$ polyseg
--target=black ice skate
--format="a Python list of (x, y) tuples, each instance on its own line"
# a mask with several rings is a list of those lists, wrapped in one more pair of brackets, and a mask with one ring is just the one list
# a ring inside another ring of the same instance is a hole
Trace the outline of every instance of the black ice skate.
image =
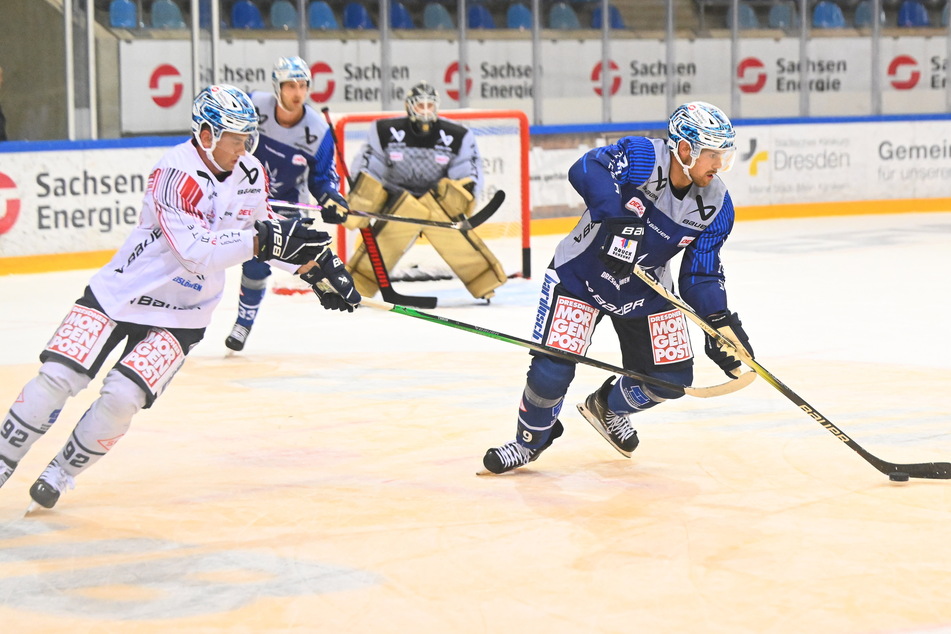
[(577, 405), (579, 411), (582, 415), (619, 453), (629, 458), (638, 445), (637, 432), (632, 428), (628, 415), (617, 415), (607, 407), (607, 396), (613, 386), (614, 377), (610, 377), (598, 390), (587, 397), (584, 403)]
[(0, 488), (7, 481), (17, 467), (17, 463), (12, 462), (0, 455)]
[(540, 454), (552, 444), (554, 440), (562, 435), (564, 430), (562, 423), (556, 419), (548, 439), (542, 446), (536, 449), (530, 449), (521, 445), (515, 440), (499, 447), (488, 449), (483, 459), (483, 463), (486, 471), (479, 474), (491, 473), (498, 474), (506, 472), (535, 460)]
[[(73, 478), (62, 469), (55, 458), (47, 467), (30, 489), (30, 495), (35, 503), (45, 508), (50, 509), (54, 507), (61, 495), (67, 488), (71, 489), (75, 487)], [(31, 506), (28, 512), (34, 507)]]
[(226, 347), (235, 351), (241, 351), (244, 347), (251, 328), (249, 328), (236, 323), (233, 328), (230, 334), (226, 339), (225, 342)]

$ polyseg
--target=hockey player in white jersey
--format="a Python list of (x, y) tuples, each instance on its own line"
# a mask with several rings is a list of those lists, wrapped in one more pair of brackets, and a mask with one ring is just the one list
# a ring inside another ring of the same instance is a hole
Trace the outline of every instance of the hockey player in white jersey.
[[(539, 343), (584, 356), (600, 319), (609, 317), (619, 338), (624, 368), (685, 386), (693, 381), (693, 355), (684, 316), (633, 274), (635, 264), (647, 269), (668, 288), (673, 288), (670, 260), (683, 253), (678, 279), (681, 296), (724, 335), (753, 353), (738, 316), (728, 308), (720, 251), (734, 224), (733, 203), (718, 173), (730, 169), (735, 153), (733, 125), (720, 109), (700, 101), (679, 106), (669, 119), (667, 140), (625, 136), (614, 144), (588, 151), (569, 169), (569, 180), (588, 207), (573, 231), (560, 242), (544, 279), (532, 338)], [(577, 365), (559, 358), (533, 353), (518, 412), (516, 440), (488, 450), (483, 460), (487, 472), (502, 473), (534, 461), (564, 431), (558, 416)], [(629, 457), (639, 442), (628, 416), (682, 395), (626, 377), (615, 382), (613, 376), (577, 407), (585, 419), (624, 456)], [(731, 378), (740, 375), (740, 361), (707, 336), (705, 353)]]
[[(474, 132), (438, 115), (439, 93), (425, 81), (412, 87), (405, 100), (407, 117), (378, 120), (370, 126), (366, 143), (354, 161), (351, 172), (357, 176), (347, 199), (354, 210), (454, 223), (471, 215), (483, 182), (482, 163)], [(507, 276), (497, 258), (474, 232), (463, 233), (394, 222), (378, 222), (372, 227), (382, 259), (388, 269), (392, 269), (422, 233), (475, 298), (488, 299), (495, 295), (493, 290), (505, 283)], [(378, 284), (364, 246), (360, 243), (348, 261), (348, 268), (353, 274), (358, 290), (368, 297), (377, 292)], [(346, 222), (349, 228), (365, 227), (368, 220), (351, 218)]]
[[(119, 361), (105, 373), (99, 396), (79, 420), (65, 444), (29, 490), (34, 503), (51, 509), (75, 477), (103, 457), (125, 434), (138, 410), (152, 406), (178, 371), (191, 349), (200, 341), (222, 296), (226, 269), (254, 257), (303, 276), (320, 295), (334, 295), (333, 306), (359, 304), (360, 298), (340, 260), (329, 250), (330, 235), (307, 227), (310, 220), (284, 219), (271, 212), (268, 203), (268, 180), (261, 163), (251, 155), (257, 140), (257, 116), (248, 96), (233, 86), (219, 85), (204, 89), (194, 100), (192, 115), (193, 138), (170, 149), (151, 170), (138, 224), (110, 262), (92, 277), (82, 297), (77, 300), (40, 355), (39, 374), (27, 384), (4, 417), (0, 429), (0, 487), (8, 480), (27, 451), (55, 422), (68, 398), (87, 388), (113, 350), (122, 345)], [(325, 289), (327, 282), (336, 290), (332, 293)]]
[[(339, 178), (335, 168), (333, 138), (323, 117), (307, 103), (311, 78), (310, 68), (301, 57), (280, 57), (275, 63), (272, 72), (272, 91), (254, 91), (249, 95), (258, 114), (260, 140), (254, 154), (267, 170), (272, 198), (293, 203), (309, 203), (309, 193), (322, 206), (321, 217), (325, 223), (340, 224), (346, 219), (347, 202), (339, 192)], [(225, 342), (229, 349), (239, 351), (243, 349), (262, 304), (271, 270), (267, 263), (252, 259), (243, 264), (237, 320)], [(276, 210), (285, 217), (299, 217), (301, 212)]]

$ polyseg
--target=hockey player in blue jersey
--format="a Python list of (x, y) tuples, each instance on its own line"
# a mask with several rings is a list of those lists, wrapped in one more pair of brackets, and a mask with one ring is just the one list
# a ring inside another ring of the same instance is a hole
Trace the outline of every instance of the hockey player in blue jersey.
[[(614, 144), (588, 151), (570, 168), (568, 179), (588, 207), (573, 230), (559, 243), (543, 282), (532, 338), (543, 345), (585, 355), (597, 324), (607, 315), (619, 337), (623, 367), (681, 385), (691, 385), (693, 378), (693, 354), (684, 316), (633, 274), (635, 264), (647, 269), (668, 288), (673, 288), (672, 258), (684, 253), (677, 278), (681, 296), (723, 334), (753, 353), (738, 316), (728, 309), (720, 251), (734, 224), (733, 204), (719, 173), (729, 169), (735, 156), (734, 128), (722, 110), (701, 101), (680, 105), (670, 117), (667, 140), (625, 136)], [(502, 473), (534, 461), (564, 430), (558, 417), (577, 365), (556, 357), (533, 353), (518, 413), (516, 440), (487, 451), (482, 462), (489, 473)], [(577, 407), (585, 419), (624, 456), (629, 457), (639, 442), (628, 416), (682, 395), (623, 376), (618, 382), (612, 377)], [(740, 360), (721, 348), (708, 335), (704, 351), (729, 377), (740, 375)]]
[[(258, 113), (260, 140), (254, 155), (267, 169), (270, 180), (271, 198), (294, 203), (308, 203), (308, 191), (323, 208), (320, 213), (325, 223), (340, 224), (346, 219), (347, 202), (339, 193), (339, 178), (335, 169), (333, 139), (326, 121), (317, 111), (306, 103), (311, 79), (310, 67), (299, 57), (282, 57), (275, 63), (272, 73), (273, 92), (256, 91), (249, 94)], [(243, 265), (237, 321), (224, 344), (232, 350), (239, 351), (243, 349), (262, 302), (271, 270), (268, 264), (252, 259)], [(281, 214), (287, 216), (300, 214), (281, 210)], [(342, 310), (348, 309), (342, 305), (328, 308)]]

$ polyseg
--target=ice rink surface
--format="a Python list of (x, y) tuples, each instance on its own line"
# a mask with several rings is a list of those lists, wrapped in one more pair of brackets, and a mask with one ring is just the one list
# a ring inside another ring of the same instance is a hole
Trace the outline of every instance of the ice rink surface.
[[(717, 399), (680, 398), (633, 419), (642, 443), (630, 460), (622, 458), (581, 418), (574, 407), (607, 376), (581, 366), (562, 413), (566, 434), (531, 466), (500, 477), (476, 477), (485, 448), (511, 440), (528, 357), (519, 347), (397, 314), (364, 308), (351, 315), (324, 312), (312, 296), (268, 297), (244, 353), (228, 357), (223, 342), (236, 313), (238, 269), (231, 271), (229, 289), (205, 338), (157, 405), (137, 416), (128, 435), (51, 510), (24, 516), (30, 485), (63, 443), (75, 421), (97, 395), (98, 383), (68, 404), (58, 423), (35, 446), (0, 492), (0, 633), (67, 632), (581, 633), (585, 632), (897, 634), (951, 632), (951, 481), (891, 482), (765, 381)], [(731, 308), (740, 314), (760, 362), (867, 450), (890, 462), (951, 461), (951, 332), (948, 328), (951, 213), (740, 222), (724, 251)], [(36, 357), (92, 273), (78, 272), (0, 277), (0, 407), (7, 408), (38, 367)], [(439, 296), (438, 315), (528, 338), (537, 294), (555, 239), (535, 238), (533, 279), (508, 282), (488, 307), (471, 299), (458, 282), (396, 283), (401, 293)], [(590, 356), (617, 364), (616, 339), (606, 322), (597, 334)], [(697, 386), (726, 380), (702, 353), (702, 337), (695, 331)]]

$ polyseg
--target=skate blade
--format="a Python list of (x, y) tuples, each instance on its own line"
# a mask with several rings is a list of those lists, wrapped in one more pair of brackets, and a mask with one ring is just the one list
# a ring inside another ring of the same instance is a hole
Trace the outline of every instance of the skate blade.
[(616, 445), (607, 433), (601, 426), (596, 416), (588, 410), (584, 403), (577, 404), (577, 408), (583, 417), (605, 440), (623, 456), (627, 458), (631, 458), (632, 452), (628, 452)]
[(38, 504), (34, 501), (31, 501), (30, 505), (27, 508), (24, 513), (24, 517), (28, 516), (32, 513), (38, 510), (44, 508)]

